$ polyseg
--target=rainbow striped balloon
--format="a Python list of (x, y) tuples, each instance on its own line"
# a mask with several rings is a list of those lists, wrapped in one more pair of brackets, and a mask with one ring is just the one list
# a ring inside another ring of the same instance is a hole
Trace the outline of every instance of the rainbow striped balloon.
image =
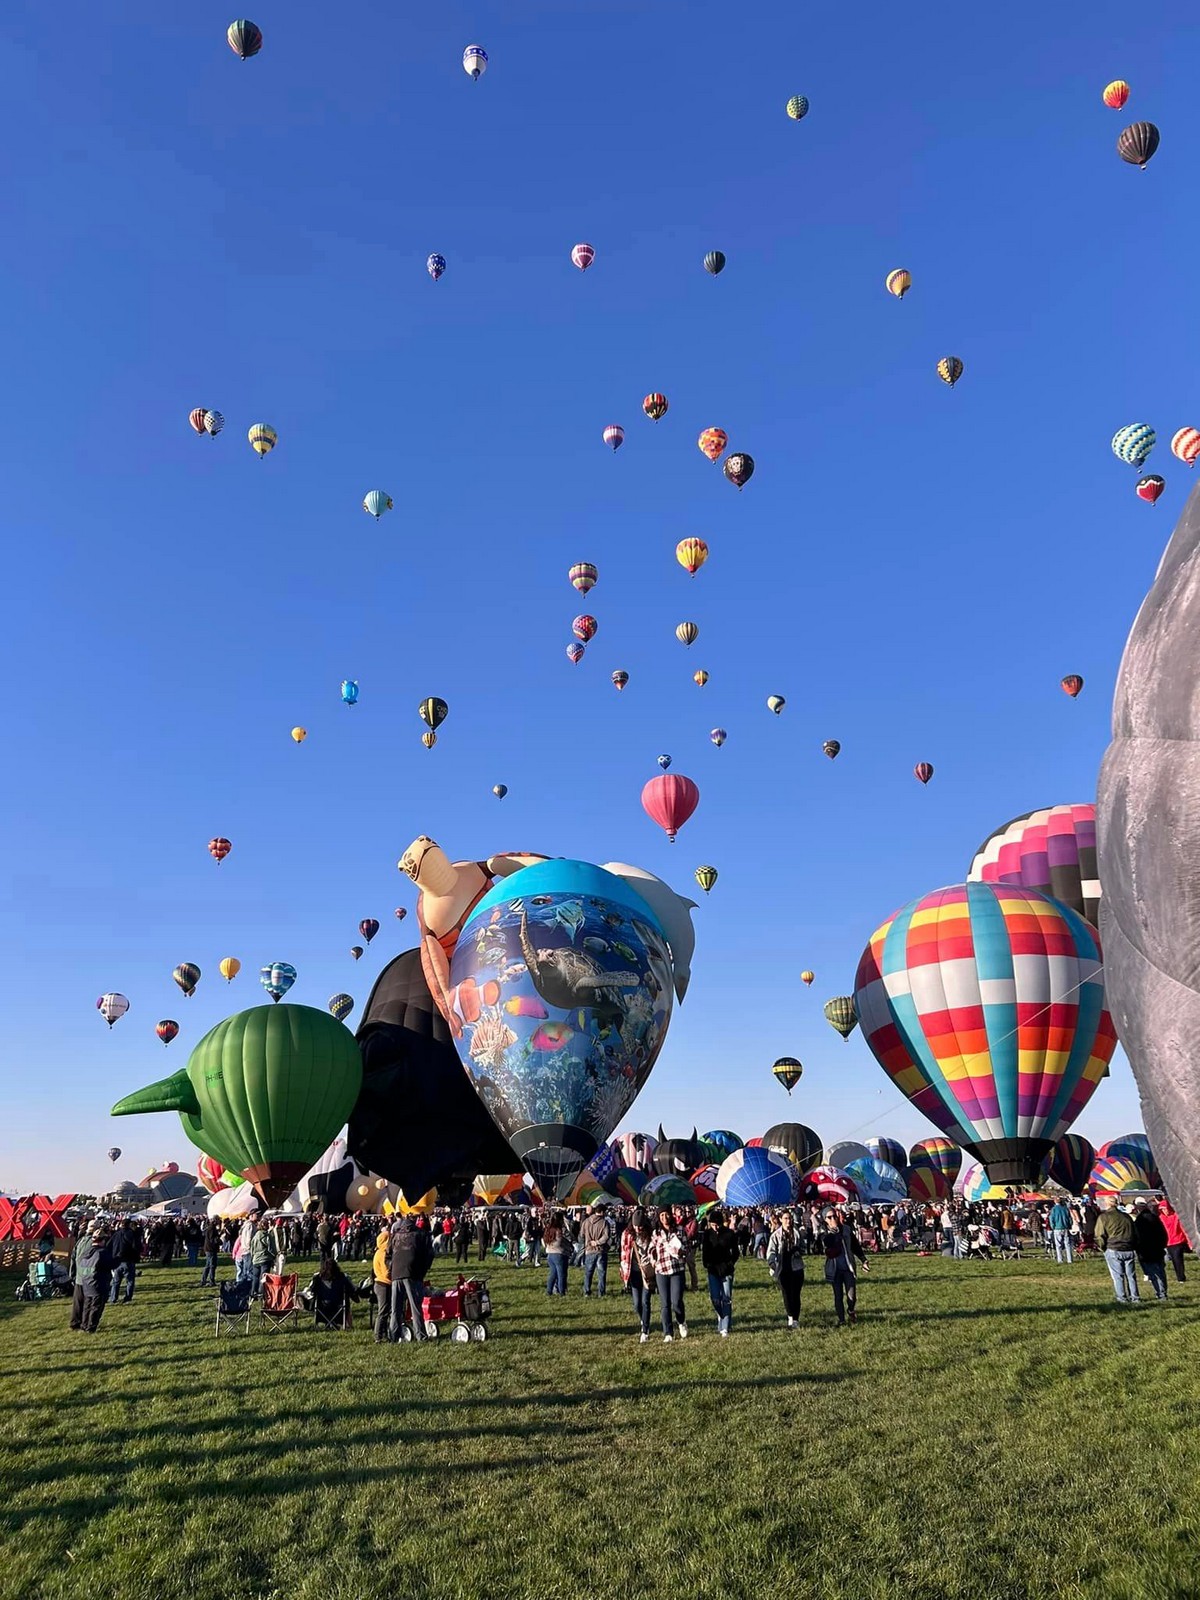
[(1096, 1152), (1089, 1140), (1075, 1133), (1066, 1133), (1057, 1141), (1050, 1156), (1047, 1168), (1047, 1176), (1074, 1195), (1082, 1194), (1096, 1160)]
[(1140, 1166), (1126, 1157), (1101, 1157), (1096, 1161), (1088, 1180), (1088, 1189), (1102, 1193), (1120, 1193), (1128, 1191), (1148, 1191), (1154, 1187), (1149, 1178)]
[(934, 1136), (920, 1141), (911, 1148), (909, 1162), (913, 1168), (929, 1168), (947, 1179), (948, 1186), (952, 1187), (958, 1177), (962, 1163), (962, 1150), (952, 1141), (939, 1136)]
[(1113, 1053), (1117, 1038), (1105, 1004), (1099, 941), (1095, 929), (1067, 908), (1039, 892), (1013, 886), (971, 883), (939, 889), (910, 903), (878, 927), (862, 955), (856, 979), (855, 1003), (866, 1040), (884, 1070), (918, 1110), (986, 1166), (994, 1183), (1036, 1182), (1053, 1145), (1090, 1099)]

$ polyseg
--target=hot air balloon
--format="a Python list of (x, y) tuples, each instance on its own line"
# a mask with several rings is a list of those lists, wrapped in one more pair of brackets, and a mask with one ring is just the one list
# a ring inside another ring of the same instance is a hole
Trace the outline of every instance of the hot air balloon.
[(1087, 1187), (1091, 1192), (1103, 1194), (1115, 1194), (1151, 1190), (1154, 1186), (1142, 1168), (1128, 1158), (1099, 1156), (1089, 1176)]
[(344, 1021), (354, 1008), (355, 1003), (353, 997), (345, 993), (339, 993), (332, 996), (327, 1004), (330, 1012), (339, 1022)]
[(952, 1196), (953, 1186), (942, 1174), (932, 1167), (918, 1166), (906, 1166), (903, 1170), (903, 1178), (910, 1199), (921, 1204), (932, 1204), (946, 1201)]
[(796, 1058), (789, 1056), (785, 1056), (778, 1059), (772, 1067), (772, 1074), (785, 1088), (790, 1095), (794, 1087), (800, 1080), (803, 1070), (802, 1063)]
[(202, 436), (205, 432), (205, 408), (200, 407), (192, 410), (189, 414), (189, 423), (197, 434)]
[(566, 646), (566, 653), (572, 664), (578, 664), (585, 654), (585, 647), (581, 644), (576, 642)]
[(744, 453), (736, 453), (728, 456), (723, 467), (725, 477), (737, 487), (740, 491), (753, 475), (755, 464), (751, 456)]
[(669, 408), (669, 404), (666, 397), (660, 393), (650, 393), (643, 399), (643, 411), (651, 420), (658, 421), (665, 415)]
[(493, 786), (492, 791), (495, 797), (502, 800), (508, 794), (508, 786), (504, 784), (498, 784)]
[[(898, 1171), (907, 1166), (907, 1152), (904, 1146), (894, 1139), (887, 1136), (875, 1136), (867, 1138), (864, 1142), (873, 1159), (887, 1164)], [(848, 1168), (851, 1172), (854, 1176), (852, 1168)]]
[[(553, 860), (530, 865), (497, 881), (474, 905), (454, 946), (448, 983), (461, 1017), (457, 1042), (460, 1058), (499, 1130), (547, 1197), (566, 1195), (644, 1084), (666, 1036), (672, 1002), (672, 957), (665, 933), (652, 907), (629, 882), (603, 869), (576, 861)], [(498, 990), (495, 1002), (483, 1002), (483, 990)]]
[(578, 640), (586, 644), (595, 636), (598, 626), (596, 619), (588, 614), (582, 614), (573, 619), (572, 630)]
[(915, 778), (923, 785), (927, 785), (934, 774), (934, 769), (931, 763), (925, 762), (920, 762), (915, 765), (913, 770)]
[(823, 1009), (825, 1018), (844, 1040), (847, 1040), (859, 1022), (854, 996), (839, 996), (828, 1000)]
[(711, 462), (715, 463), (724, 451), (728, 442), (726, 433), (718, 428), (707, 428), (700, 433), (698, 440), (698, 447), (701, 451)]
[(872, 1157), (858, 1159), (848, 1163), (844, 1170), (854, 1182), (861, 1198), (866, 1204), (879, 1204), (890, 1203), (907, 1198), (907, 1192), (901, 1172), (891, 1163)]
[(914, 1168), (924, 1167), (936, 1171), (945, 1178), (951, 1188), (957, 1179), (962, 1165), (962, 1151), (955, 1143), (940, 1136), (933, 1136), (917, 1142), (909, 1152), (909, 1165)]
[(677, 639), (686, 646), (690, 647), (698, 637), (699, 629), (696, 623), (689, 621), (685, 621), (677, 625), (675, 632)]
[(692, 577), (708, 559), (709, 550), (706, 542), (701, 539), (692, 537), (683, 539), (677, 544), (675, 554), (678, 562)]
[(350, 953), (355, 961), (358, 961), (364, 953), (364, 947), (360, 946), (352, 946), (350, 949)]
[(224, 416), (217, 410), (207, 410), (204, 415), (203, 424), (204, 430), (210, 437), (214, 437), (222, 431), (225, 421)]
[(436, 744), (438, 740), (438, 735), (433, 730), (428, 730), (421, 735), (421, 742), (426, 749), (432, 749)]
[(124, 995), (114, 992), (103, 994), (96, 1002), (96, 1007), (110, 1028), (129, 1010), (129, 1001)]
[(624, 430), (620, 425), (610, 424), (604, 428), (602, 436), (603, 442), (609, 446), (614, 452), (620, 448), (624, 439)]
[(710, 733), (710, 741), (719, 749), (726, 741), (728, 736), (726, 730), (722, 728), (713, 728)]
[(836, 740), (827, 740), (822, 744), (823, 753), (831, 760), (836, 758), (840, 751), (841, 747), (840, 742)]
[(1190, 467), (1194, 467), (1197, 459), (1200, 455), (1200, 431), (1194, 428), (1187, 427), (1177, 430), (1171, 441), (1171, 452)]
[(786, 1123), (772, 1126), (762, 1135), (761, 1146), (784, 1156), (799, 1173), (805, 1173), (820, 1160), (822, 1148), (821, 1139), (812, 1129), (802, 1124)]
[(179, 1033), (179, 1025), (177, 1021), (166, 1019), (156, 1023), (155, 1033), (165, 1046), (169, 1045)]
[(241, 963), (238, 958), (228, 957), (222, 959), (219, 964), (219, 971), (222, 977), (228, 982), (232, 982), (241, 969)]
[(223, 1020), (196, 1045), (185, 1069), (118, 1102), (112, 1115), (177, 1110), (190, 1141), (228, 1170), (244, 1174), (268, 1206), (278, 1206), (317, 1159), (350, 1114), (363, 1083), (362, 1058), (352, 1033), (324, 1012), (296, 1005), (285, 1012), (261, 1005)]
[(956, 356), (948, 356), (940, 359), (937, 364), (937, 373), (943, 382), (952, 388), (962, 376), (964, 369), (961, 359)]
[(1147, 423), (1136, 423), (1122, 427), (1114, 434), (1111, 444), (1112, 451), (1119, 459), (1136, 468), (1140, 469), (1151, 452), (1156, 441), (1155, 430)]
[(361, 920), (358, 929), (368, 945), (379, 930), (379, 922), (374, 919), (369, 918)]
[(1151, 122), (1140, 121), (1127, 126), (1118, 137), (1116, 146), (1118, 154), (1124, 162), (1138, 166), (1144, 169), (1159, 147), (1160, 137), (1158, 128)]
[(369, 491), (364, 497), (362, 508), (377, 521), (381, 518), (384, 513), (393, 509), (393, 500), (386, 492), (377, 489)]
[(780, 714), (786, 705), (786, 701), (784, 697), (779, 695), (772, 695), (767, 698), (767, 702), (768, 709), (776, 715)]
[(1078, 674), (1067, 674), (1061, 680), (1061, 688), (1072, 699), (1077, 698), (1084, 686), (1084, 678)]
[(1161, 1179), (1149, 1140), (1145, 1133), (1132, 1133), (1119, 1136), (1105, 1143), (1096, 1153), (1099, 1158), (1114, 1159), (1121, 1158), (1131, 1161), (1141, 1169), (1149, 1179), (1152, 1187), (1162, 1187)]
[(587, 562), (575, 563), (570, 569), (568, 575), (571, 583), (580, 592), (586, 595), (598, 580), (598, 571), (595, 565)]
[(993, 1183), (1035, 1182), (1056, 1139), (1068, 1128), (1101, 1080), (1117, 1039), (1105, 1005), (1099, 946), (1095, 930), (1068, 908), (1038, 892), (1009, 885), (969, 883), (938, 890), (914, 901), (880, 925), (865, 949), (857, 973), (855, 1001), (867, 1042), (886, 1073), (919, 1110), (985, 1166)]
[(407, 915), (407, 908), (403, 907), (396, 907), (394, 914), (398, 920), (404, 920)]
[(805, 95), (794, 95), (787, 101), (786, 110), (788, 117), (794, 120), (801, 120), (809, 111), (809, 101)]
[(201, 969), (193, 963), (182, 963), (173, 970), (172, 977), (186, 997), (192, 997), (201, 977)]
[(420, 717), (427, 725), (430, 730), (436, 731), (444, 721), (448, 713), (448, 705), (444, 700), (438, 697), (428, 697), (422, 701), (418, 707), (418, 713)]
[(670, 768), (672, 762), (672, 758), (669, 754), (663, 753), (656, 758), (657, 763), (664, 772)]
[(114, 1163), (120, 1158), (122, 1152), (120, 1147), (110, 1147), (106, 1153), (109, 1160)]
[(711, 275), (719, 275), (726, 265), (726, 257), (724, 253), (718, 250), (707, 252), (703, 259), (704, 269)]
[(888, 292), (897, 298), (902, 299), (911, 286), (912, 281), (910, 272), (906, 269), (900, 268), (889, 272), (885, 280), (885, 286)]
[(1129, 84), (1123, 80), (1114, 80), (1107, 85), (1102, 93), (1103, 102), (1107, 108), (1117, 110), (1122, 109), (1129, 98), (1130, 88)]
[(486, 70), (488, 63), (488, 56), (486, 50), (477, 45), (470, 45), (464, 50), (463, 59), (463, 67), (465, 71), (476, 83)]
[(693, 680), (696, 685), (702, 687), (709, 681), (709, 675), (707, 671), (703, 669), (699, 669), (693, 675)]
[(800, 978), (806, 987), (811, 986), (815, 979), (815, 973), (810, 969), (805, 969), (800, 974)]
[(1151, 504), (1155, 504), (1166, 488), (1165, 480), (1160, 475), (1148, 475), (1140, 479), (1135, 487), (1135, 491), (1138, 497)]
[(582, 271), (586, 271), (594, 261), (596, 254), (594, 247), (590, 243), (580, 242), (573, 247), (571, 253), (571, 261)]
[(263, 39), (262, 31), (252, 22), (246, 19), (239, 19), (231, 23), (227, 30), (227, 39), (231, 49), (244, 61), (255, 55), (261, 50)]
[(215, 837), (209, 841), (207, 848), (210, 854), (219, 865), (231, 851), (232, 847), (231, 843), (228, 839), (221, 837)]
[(769, 1207), (790, 1205), (796, 1198), (800, 1176), (784, 1155), (760, 1145), (736, 1150), (722, 1162), (716, 1174), (715, 1187), (718, 1198), (729, 1207)]
[(445, 257), (438, 253), (431, 253), (427, 259), (427, 271), (432, 280), (436, 282), (445, 272), (447, 263)]
[(248, 440), (251, 446), (262, 459), (274, 448), (277, 442), (277, 434), (271, 426), (264, 423), (255, 423), (248, 431)]
[(296, 969), (289, 964), (277, 962), (260, 968), (260, 982), (275, 1004), (287, 993), (294, 984), (297, 976)]
[(698, 884), (707, 895), (718, 880), (718, 870), (710, 865), (702, 865), (695, 870), (694, 876)]
[(1061, 805), (1030, 812), (1001, 826), (981, 844), (971, 863), (966, 879), (996, 884), (1014, 884), (1052, 896), (1094, 925), (1098, 923), (1100, 887), (1097, 859), (1095, 806), (1087, 803)]
[(298, 744), (302, 743), (307, 738), (307, 730), (300, 726), (295, 726), (291, 731), (291, 736), (294, 742)]
[(357, 680), (343, 680), (340, 690), (342, 701), (349, 706), (353, 706), (358, 702), (360, 690)]
[(694, 1170), (705, 1161), (704, 1145), (699, 1141), (694, 1127), (691, 1137), (666, 1139), (661, 1124), (651, 1163), (655, 1174), (661, 1177), (681, 1176)]
[(1066, 1133), (1057, 1140), (1050, 1154), (1046, 1170), (1047, 1176), (1073, 1195), (1082, 1195), (1096, 1160), (1096, 1151), (1090, 1142), (1082, 1136), (1074, 1133)]
[(670, 842), (674, 842), (678, 831), (695, 811), (701, 794), (692, 779), (676, 774), (665, 774), (648, 781), (643, 788), (641, 798), (643, 808), (651, 819), (664, 829)]
[(622, 691), (629, 681), (629, 673), (621, 668), (613, 672), (610, 679), (618, 691)]

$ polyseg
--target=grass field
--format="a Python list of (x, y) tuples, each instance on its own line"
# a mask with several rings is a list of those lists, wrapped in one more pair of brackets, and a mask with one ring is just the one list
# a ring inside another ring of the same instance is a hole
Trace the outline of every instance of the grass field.
[(487, 1345), (375, 1346), (362, 1313), (351, 1333), (212, 1337), (211, 1294), (186, 1267), (146, 1270), (133, 1305), (109, 1308), (95, 1337), (68, 1332), (65, 1302), (20, 1306), (0, 1284), (3, 1348), (0, 1438), (0, 1597), (141, 1600), (574, 1600), (574, 1596), (817, 1597), (821, 1600), (1041, 1600), (1194, 1600), (1200, 1593), (1200, 1281), (1174, 1286), (1170, 1304), (1117, 1309), (1102, 1263), (952, 1263), (906, 1255), (872, 1259), (857, 1328), (837, 1329), (824, 1282), (806, 1288), (802, 1327), (789, 1334), (763, 1266), (739, 1268), (733, 1337), (719, 1341), (705, 1295), (689, 1295), (689, 1341), (639, 1345), (626, 1299), (584, 1300), (575, 1270), (568, 1302), (546, 1300), (542, 1273), (489, 1265), (496, 1311)]

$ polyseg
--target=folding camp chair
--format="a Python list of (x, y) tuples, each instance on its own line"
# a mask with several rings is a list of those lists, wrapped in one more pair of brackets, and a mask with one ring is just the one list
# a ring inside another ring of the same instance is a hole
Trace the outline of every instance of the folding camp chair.
[(349, 1299), (343, 1301), (339, 1310), (332, 1313), (326, 1313), (318, 1301), (314, 1299), (314, 1325), (317, 1330), (347, 1331), (352, 1327), (351, 1307)]
[(236, 1332), (238, 1324), (242, 1323), (242, 1331), (249, 1333), (250, 1325), (252, 1283), (248, 1280), (236, 1280), (231, 1283), (219, 1282), (216, 1303), (216, 1337), (224, 1331)]
[(263, 1295), (260, 1311), (260, 1321), (266, 1325), (267, 1331), (277, 1331), (285, 1327), (298, 1328), (297, 1273), (285, 1274), (265, 1274), (262, 1281)]

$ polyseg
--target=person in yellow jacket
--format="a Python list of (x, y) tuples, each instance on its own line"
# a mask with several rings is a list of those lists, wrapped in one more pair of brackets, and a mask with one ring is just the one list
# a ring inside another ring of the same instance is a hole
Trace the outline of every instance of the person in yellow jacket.
[(377, 1237), (373, 1261), (374, 1291), (376, 1308), (375, 1319), (375, 1342), (387, 1342), (390, 1317), (391, 1283), (388, 1261), (391, 1240), (388, 1229), (383, 1227)]

